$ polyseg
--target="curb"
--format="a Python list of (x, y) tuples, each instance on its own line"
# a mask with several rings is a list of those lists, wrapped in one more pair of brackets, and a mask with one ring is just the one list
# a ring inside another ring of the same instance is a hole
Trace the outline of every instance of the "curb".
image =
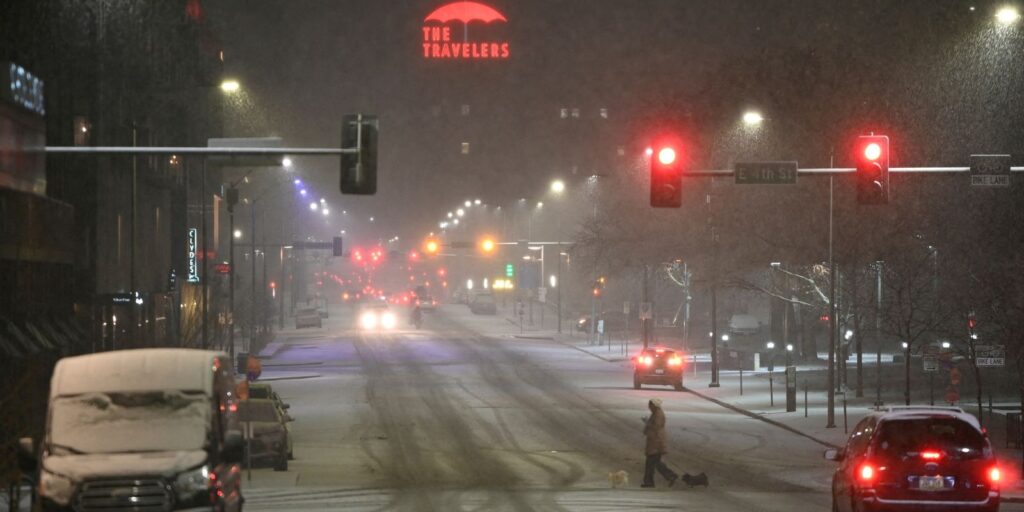
[(511, 335), (512, 338), (518, 339), (535, 340), (554, 341), (554, 337), (546, 336), (541, 336), (519, 335)]
[(696, 391), (691, 388), (684, 386), (683, 390), (703, 399), (716, 404), (722, 407), (751, 418), (756, 419), (806, 438), (826, 447), (831, 448), (839, 448), (839, 446), (833, 444), (819, 439), (804, 432), (790, 426), (768, 418), (764, 416), (736, 406)]
[(573, 344), (560, 341), (554, 340), (555, 342), (574, 349), (581, 352), (601, 360), (605, 362), (611, 363), (627, 361), (629, 360), (629, 358), (621, 357), (605, 357), (590, 351), (584, 349), (577, 346)]

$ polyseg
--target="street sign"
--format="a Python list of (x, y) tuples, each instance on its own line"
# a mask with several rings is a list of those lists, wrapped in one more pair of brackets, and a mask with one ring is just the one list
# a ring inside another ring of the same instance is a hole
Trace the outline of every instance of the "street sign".
[(597, 332), (602, 334), (606, 331), (604, 331), (605, 327), (605, 322), (602, 318), (602, 320), (598, 320), (597, 327)]
[(982, 187), (1008, 187), (1010, 183), (1010, 155), (971, 155), (971, 185)]
[(922, 359), (923, 363), (923, 372), (937, 372), (939, 365), (938, 360), (938, 356), (932, 355), (924, 355)]
[(639, 318), (642, 320), (649, 320), (653, 318), (652, 307), (652, 303), (648, 302), (643, 302), (639, 304)]
[(198, 283), (200, 279), (197, 257), (198, 243), (198, 231), (195, 227), (188, 230), (188, 270), (187, 281), (190, 283)]
[(736, 163), (734, 169), (736, 184), (796, 184), (798, 163), (794, 161), (778, 161), (776, 162), (750, 162)]
[(976, 363), (978, 367), (1001, 367), (1005, 366), (1005, 345), (975, 345)]

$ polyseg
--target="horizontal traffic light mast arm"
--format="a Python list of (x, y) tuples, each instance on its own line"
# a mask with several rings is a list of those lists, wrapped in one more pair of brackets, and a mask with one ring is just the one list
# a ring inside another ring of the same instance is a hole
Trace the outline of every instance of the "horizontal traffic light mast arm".
[[(967, 166), (962, 167), (891, 167), (887, 170), (891, 173), (971, 173), (971, 168)], [(829, 175), (856, 174), (856, 168), (801, 168), (796, 171), (802, 175)], [(697, 170), (687, 171), (682, 173), (682, 177), (702, 177), (735, 176), (734, 170), (728, 169), (722, 170)], [(1013, 172), (1024, 172), (1024, 166), (1017, 166), (1009, 168)]]
[(215, 156), (265, 156), (270, 155), (293, 156), (335, 156), (345, 154), (359, 154), (359, 148), (286, 148), (272, 147), (264, 148), (242, 147), (143, 147), (121, 146), (47, 146), (43, 148), (28, 148), (26, 152), (39, 153), (41, 149), (47, 154), (113, 154), (136, 155), (192, 155)]

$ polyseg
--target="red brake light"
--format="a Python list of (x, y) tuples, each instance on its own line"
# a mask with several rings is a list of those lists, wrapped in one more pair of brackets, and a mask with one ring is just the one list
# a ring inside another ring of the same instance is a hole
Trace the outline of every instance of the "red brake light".
[(1001, 469), (997, 466), (993, 467), (989, 470), (988, 477), (991, 484), (998, 484), (1001, 479)]
[(925, 451), (921, 453), (921, 457), (926, 460), (937, 460), (941, 458), (941, 453), (937, 451)]
[(670, 357), (669, 364), (672, 366), (679, 366), (682, 364), (682, 360), (679, 356), (675, 356), (671, 358)]
[(857, 473), (859, 480), (863, 483), (872, 483), (875, 478), (875, 471), (874, 467), (869, 464), (864, 464), (860, 466)]
[(647, 366), (649, 366), (653, 364), (653, 358), (650, 356), (645, 356), (643, 359), (643, 364)]

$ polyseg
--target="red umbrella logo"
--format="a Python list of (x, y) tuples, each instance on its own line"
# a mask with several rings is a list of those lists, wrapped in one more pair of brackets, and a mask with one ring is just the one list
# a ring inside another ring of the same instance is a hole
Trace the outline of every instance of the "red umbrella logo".
[(427, 16), (424, 21), (435, 21), (443, 23), (447, 23), (451, 21), (460, 21), (465, 24), (467, 24), (472, 21), (481, 21), (485, 23), (489, 23), (493, 21), (507, 21), (505, 17), (498, 11), (491, 7), (477, 2), (467, 1), (456, 1), (440, 7)]

